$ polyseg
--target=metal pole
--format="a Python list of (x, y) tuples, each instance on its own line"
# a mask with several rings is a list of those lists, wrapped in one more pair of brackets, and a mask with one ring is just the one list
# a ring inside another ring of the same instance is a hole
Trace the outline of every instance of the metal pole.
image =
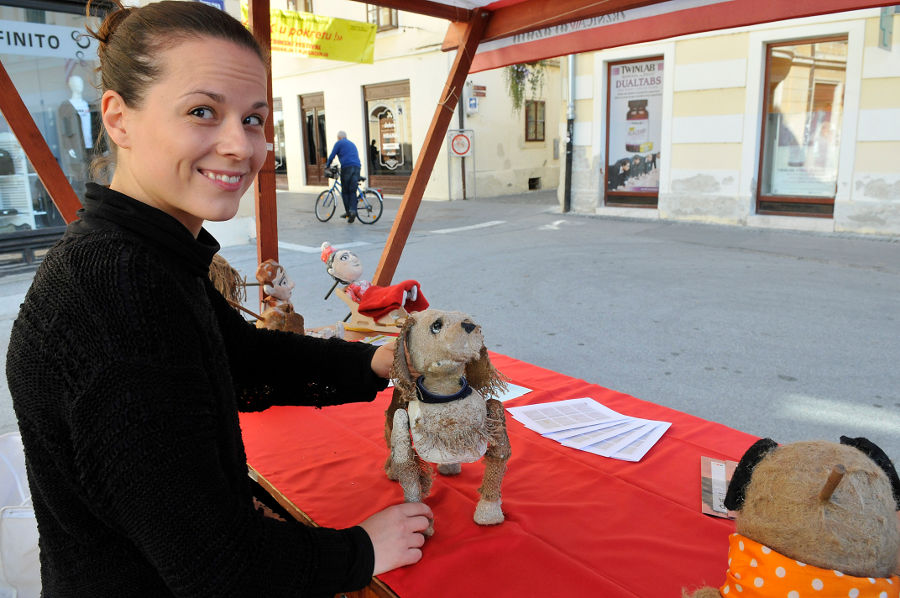
[(569, 212), (571, 208), (572, 160), (573, 162), (573, 147), (575, 108), (574, 100), (575, 90), (575, 56), (571, 53), (568, 57), (568, 70), (569, 88), (567, 112), (567, 120), (566, 143), (565, 154), (566, 158), (564, 188), (563, 212)]
[[(464, 104), (466, 100), (464, 94), (458, 104), (458, 125), (461, 132), (465, 127), (465, 121), (464, 112), (465, 108)], [(465, 157), (461, 157), (460, 160), (461, 166), (462, 188), (462, 199), (467, 200), (466, 180)]]

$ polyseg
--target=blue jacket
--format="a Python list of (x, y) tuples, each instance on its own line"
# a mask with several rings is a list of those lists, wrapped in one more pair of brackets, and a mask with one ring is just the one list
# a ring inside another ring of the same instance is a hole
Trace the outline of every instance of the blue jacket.
[(326, 166), (330, 166), (336, 154), (341, 166), (342, 167), (357, 166), (361, 166), (361, 164), (357, 148), (352, 142), (345, 138), (337, 140), (328, 158)]

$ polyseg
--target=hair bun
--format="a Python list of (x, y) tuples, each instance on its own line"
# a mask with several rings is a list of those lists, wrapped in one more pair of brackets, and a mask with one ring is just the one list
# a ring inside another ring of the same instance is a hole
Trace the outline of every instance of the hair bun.
[[(106, 12), (100, 25), (96, 31), (86, 26), (87, 31), (93, 38), (97, 40), (101, 47), (106, 45), (119, 25), (136, 9), (123, 6), (119, 0), (114, 0), (108, 4), (100, 3), (110, 7), (107, 13)], [(86, 6), (87, 16), (91, 15), (93, 0), (89, 0)]]

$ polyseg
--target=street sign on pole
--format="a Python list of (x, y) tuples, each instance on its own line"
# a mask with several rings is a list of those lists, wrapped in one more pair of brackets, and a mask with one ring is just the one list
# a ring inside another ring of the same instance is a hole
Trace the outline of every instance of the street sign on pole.
[(466, 157), (472, 154), (473, 148), (473, 130), (469, 129), (449, 129), (447, 135), (449, 150), (452, 156), (457, 157)]

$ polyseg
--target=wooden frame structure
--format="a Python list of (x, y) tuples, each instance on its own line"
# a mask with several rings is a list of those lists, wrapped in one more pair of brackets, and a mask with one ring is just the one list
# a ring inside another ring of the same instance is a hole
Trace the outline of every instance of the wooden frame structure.
[[(457, 52), (445, 84), (373, 279), (374, 284), (386, 285), (391, 282), (458, 101), (466, 78), (471, 69), (480, 70), (571, 53), (595, 50), (693, 33), (828, 13), (892, 5), (896, 0), (798, 0), (760, 3), (755, 0), (710, 0), (678, 9), (677, 13), (664, 14), (668, 8), (678, 5), (680, 0), (472, 0), (467, 4), (481, 7), (472, 9), (455, 6), (460, 0), (368, 0), (369, 4), (450, 20), (442, 49)], [(0, 109), (59, 211), (67, 222), (74, 220), (81, 204), (0, 62)], [(257, 251), (259, 261), (278, 258), (278, 238), (274, 164), (274, 125), (270, 118), (265, 127), (269, 153), (255, 183)], [(506, 47), (485, 57), (476, 54), (480, 44), (583, 21), (650, 7), (659, 6), (658, 14), (637, 19), (626, 26), (610, 29), (602, 35), (571, 35), (557, 41), (514, 41), (515, 52)], [(270, 47), (269, 0), (249, 0), (251, 30), (264, 47)], [(268, 81), (268, 101), (272, 103), (271, 74)]]

